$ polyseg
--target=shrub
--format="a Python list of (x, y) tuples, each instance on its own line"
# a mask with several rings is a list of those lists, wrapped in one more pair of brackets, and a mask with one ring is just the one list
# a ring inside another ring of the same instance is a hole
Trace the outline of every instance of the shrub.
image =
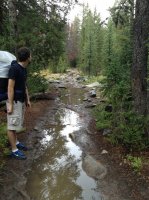
[(40, 74), (33, 73), (35, 74), (30, 75), (28, 79), (28, 86), (30, 94), (36, 93), (39, 92), (45, 92), (47, 90), (48, 86), (48, 84), (46, 80), (43, 76), (38, 75)]
[(138, 173), (138, 171), (139, 173), (142, 168), (142, 159), (139, 157), (134, 157), (130, 155), (129, 156), (128, 154), (127, 159), (134, 171)]

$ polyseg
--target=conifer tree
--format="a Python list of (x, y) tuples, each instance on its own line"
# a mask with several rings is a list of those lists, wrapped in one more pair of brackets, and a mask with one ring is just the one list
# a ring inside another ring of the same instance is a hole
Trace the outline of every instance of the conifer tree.
[(89, 6), (84, 6), (83, 14), (83, 18), (81, 27), (80, 40), (80, 50), (81, 50), (79, 58), (79, 64), (81, 68), (83, 71), (88, 73), (88, 75), (96, 75), (101, 69), (101, 61), (102, 35), (101, 27), (100, 22), (100, 17), (95, 10), (94, 15), (91, 11), (88, 7)]
[(134, 107), (136, 112), (142, 115), (146, 115), (147, 113), (147, 69), (148, 51), (148, 47), (149, 27), (149, 22), (148, 24), (149, 18), (149, 1), (147, 0), (137, 0), (136, 3), (136, 9), (134, 25), (134, 45), (133, 56), (132, 75), (132, 89), (134, 100)]
[(78, 58), (80, 52), (79, 48), (80, 34), (80, 19), (77, 17), (75, 17), (74, 21), (69, 25), (68, 26), (68, 30), (67, 45), (66, 49), (68, 57), (70, 64), (72, 67), (76, 67)]

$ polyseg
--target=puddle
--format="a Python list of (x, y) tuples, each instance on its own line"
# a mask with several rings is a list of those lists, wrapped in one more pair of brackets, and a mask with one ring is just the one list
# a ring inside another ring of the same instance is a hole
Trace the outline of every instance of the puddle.
[(69, 137), (69, 134), (75, 131), (81, 130), (81, 119), (77, 113), (71, 110), (67, 109), (62, 109), (56, 114), (55, 118), (59, 123), (54, 127), (47, 129), (48, 124), (43, 132), (45, 136), (41, 143), (44, 148), (44, 154), (33, 164), (32, 171), (29, 173), (27, 178), (28, 180), (26, 188), (28, 194), (32, 200), (101, 200), (100, 194), (96, 191), (97, 185), (95, 180), (87, 176), (86, 172), (82, 168), (82, 152), (79, 147), (74, 144)]
[(71, 105), (78, 106), (78, 104), (80, 104), (84, 98), (84, 91), (82, 89), (78, 88), (68, 88), (67, 90), (62, 93), (61, 100), (65, 105)]

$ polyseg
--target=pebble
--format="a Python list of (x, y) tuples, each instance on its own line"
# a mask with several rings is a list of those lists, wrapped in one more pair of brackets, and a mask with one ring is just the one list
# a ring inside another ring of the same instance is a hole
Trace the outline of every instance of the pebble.
[(108, 154), (108, 151), (104, 150), (102, 150), (101, 154)]

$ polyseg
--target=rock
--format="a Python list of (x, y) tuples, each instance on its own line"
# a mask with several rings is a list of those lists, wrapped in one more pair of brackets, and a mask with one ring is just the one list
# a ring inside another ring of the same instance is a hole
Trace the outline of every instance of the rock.
[(86, 88), (85, 84), (83, 87), (82, 85), (82, 88)]
[(66, 73), (68, 73), (72, 72), (69, 68), (68, 70), (67, 68)]
[(57, 87), (61, 89), (63, 88), (66, 89), (66, 86), (62, 85), (61, 85)]
[(100, 82), (94, 82), (94, 83), (86, 85), (86, 86), (90, 88), (94, 87), (98, 87), (102, 85), (98, 83)]
[(88, 101), (88, 98), (86, 97), (82, 100), (84, 101)]
[(110, 134), (111, 132), (111, 130), (109, 129), (104, 129), (103, 134), (104, 136)]
[(83, 101), (88, 101), (88, 98), (84, 98)]
[(75, 137), (73, 133), (70, 133), (69, 136), (73, 142), (75, 139)]
[(40, 130), (39, 127), (35, 126), (34, 129), (35, 131), (39, 131)]
[(50, 122), (49, 125), (52, 126), (57, 126), (58, 124), (58, 122)]
[(96, 179), (102, 179), (106, 176), (107, 172), (107, 170), (105, 166), (100, 162), (95, 160), (92, 156), (88, 155), (83, 158), (82, 167), (84, 169), (88, 176), (92, 177)]
[(102, 99), (101, 101), (100, 99), (100, 103), (106, 103), (106, 101)]
[(86, 108), (91, 108), (96, 107), (97, 104), (89, 104), (84, 107)]
[(48, 82), (51, 83), (55, 83), (60, 84), (60, 81), (59, 80), (55, 80), (51, 79), (51, 81), (49, 78)]
[(96, 97), (96, 91), (95, 90), (91, 90), (90, 93), (90, 97)]
[(108, 151), (104, 150), (102, 150), (101, 154), (108, 154)]
[(88, 79), (86, 78), (81, 76), (77, 76), (76, 79), (77, 81), (82, 82), (86, 81)]
[(105, 107), (105, 111), (108, 112), (112, 112), (112, 105), (108, 105)]
[(86, 101), (90, 102), (93, 100), (89, 99)]

